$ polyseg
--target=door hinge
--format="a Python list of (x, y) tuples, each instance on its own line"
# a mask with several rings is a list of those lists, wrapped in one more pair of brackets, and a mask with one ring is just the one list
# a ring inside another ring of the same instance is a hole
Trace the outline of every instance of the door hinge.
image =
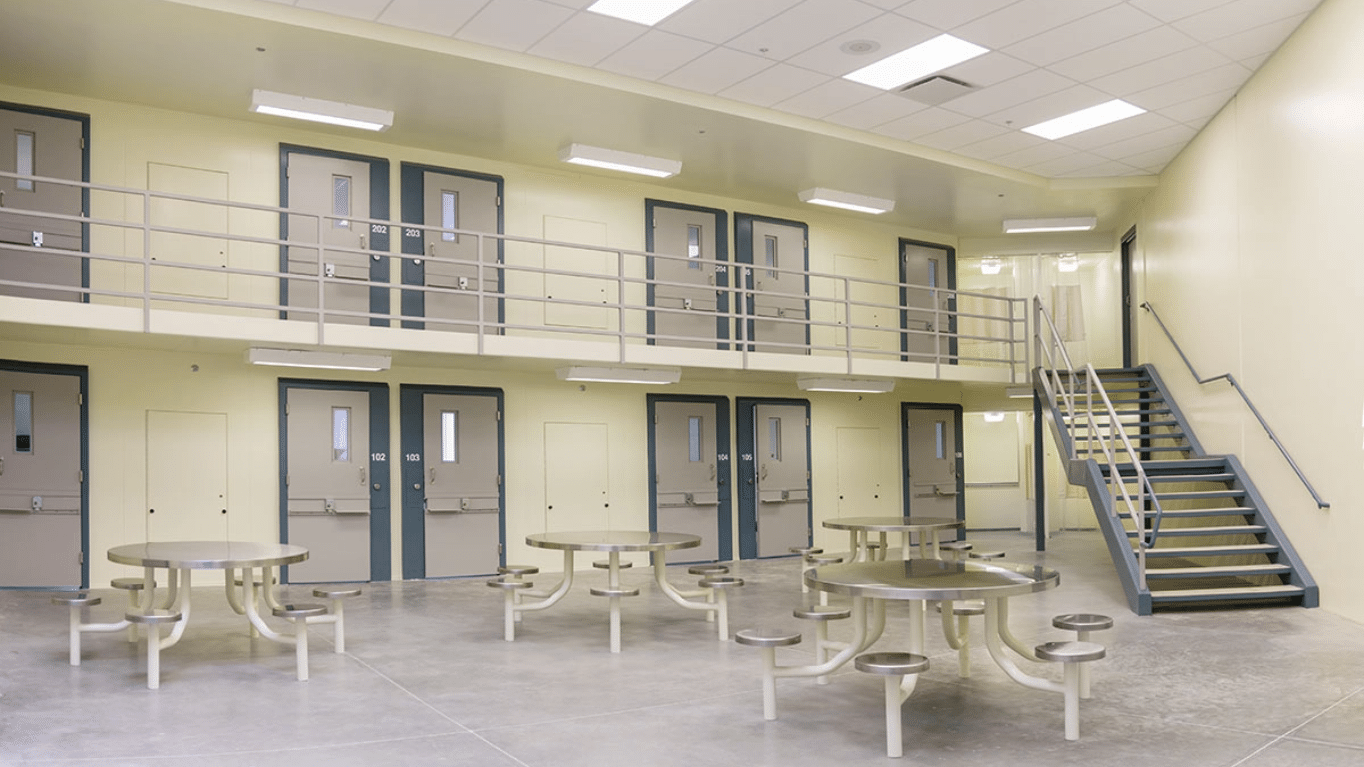
[(80, 147), (83, 151), (86, 147), (86, 142), (84, 137), (82, 136), (80, 139)]
[(77, 398), (77, 402), (78, 406), (84, 406), (84, 397), (83, 393), (78, 393)]
[(77, 476), (78, 474), (78, 483), (84, 483), (84, 473), (83, 469), (78, 469)]
[(289, 404), (287, 400), (286, 400), (284, 404), (284, 413), (286, 417), (290, 415), (289, 408)]
[(504, 548), (503, 544), (499, 543), (497, 547), (497, 552), (499, 556), (503, 555), (504, 553)]
[(496, 476), (496, 485), (501, 488), (503, 482), (501, 473)]
[(290, 482), (290, 476), (287, 472), (284, 480), (286, 487), (289, 486)]
[(807, 428), (811, 426), (811, 421), (809, 417), (808, 416), (805, 420), (805, 424)]
[(503, 203), (502, 201), (502, 197), (499, 195), (495, 197), (495, 206), (501, 207)]
[(83, 565), (85, 564), (85, 556), (83, 551), (78, 551), (78, 564)]
[(812, 480), (811, 473), (811, 472), (807, 470), (806, 475), (807, 483)]
[(502, 411), (498, 410), (496, 412), (496, 420), (500, 422), (502, 419)]

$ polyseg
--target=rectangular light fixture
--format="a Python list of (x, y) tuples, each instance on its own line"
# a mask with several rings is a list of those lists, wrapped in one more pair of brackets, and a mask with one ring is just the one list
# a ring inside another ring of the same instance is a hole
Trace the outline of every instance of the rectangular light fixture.
[(1015, 219), (1007, 219), (1003, 221), (1003, 233), (1071, 232), (1076, 231), (1091, 231), (1097, 226), (1097, 217), (1056, 217), (1054, 218)]
[(799, 199), (804, 202), (860, 212), (879, 214), (894, 210), (895, 201), (858, 194), (845, 192), (823, 188), (811, 188), (799, 192)]
[(1110, 101), (1024, 128), (1023, 131), (1046, 139), (1053, 140), (1145, 113), (1146, 110), (1119, 99), (1115, 99)]
[(368, 355), (325, 351), (260, 348), (250, 348), (247, 353), (247, 362), (257, 365), (365, 371), (378, 371), (390, 369), (391, 359), (388, 355)]
[(624, 383), (661, 385), (677, 383), (680, 379), (680, 368), (646, 368), (579, 366), (557, 368), (556, 374), (559, 379), (567, 381), (586, 382)]
[(598, 0), (585, 10), (649, 26), (656, 24), (690, 3), (693, 0)]
[(1058, 258), (1058, 271), (1063, 272), (1073, 272), (1078, 271), (1079, 263), (1077, 254), (1071, 253), (1061, 254)]
[(983, 413), (984, 422), (989, 423), (998, 423), (1004, 421), (1005, 415), (1002, 411), (988, 411)]
[(391, 127), (394, 115), (392, 111), (256, 89), (252, 93), (251, 111), (259, 113), (374, 131), (384, 131)]
[(578, 144), (570, 144), (559, 151), (559, 159), (564, 162), (661, 178), (667, 178), (679, 173), (682, 166), (681, 161), (653, 157), (645, 155)]
[(893, 390), (895, 386), (895, 381), (890, 379), (819, 378), (798, 378), (797, 383), (798, 388), (805, 391), (824, 392), (870, 393), (887, 393)]
[(987, 275), (997, 275), (1001, 273), (1003, 264), (1002, 259), (997, 257), (986, 257), (981, 260), (980, 266), (982, 274)]
[(989, 52), (988, 49), (949, 35), (943, 34), (845, 75), (845, 79), (883, 89), (889, 90)]
[(1029, 386), (1020, 386), (1016, 387), (1007, 387), (1005, 393), (1008, 398), (1032, 398), (1035, 392), (1033, 388)]

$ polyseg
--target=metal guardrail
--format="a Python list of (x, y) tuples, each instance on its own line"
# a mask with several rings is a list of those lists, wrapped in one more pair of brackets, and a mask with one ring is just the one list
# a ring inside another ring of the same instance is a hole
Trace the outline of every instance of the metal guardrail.
[(1330, 509), (1330, 504), (1321, 497), (1288, 452), (1260, 412), (1231, 373), (1226, 373), (1206, 378), (1200, 377), (1188, 357), (1175, 339), (1154, 308), (1149, 302), (1143, 302), (1140, 306), (1150, 313), (1185, 364), (1195, 381), (1201, 385), (1224, 379), (1234, 388), (1248, 408), (1258, 421), (1272, 442), (1298, 477), (1315, 501), (1320, 509)]
[[(853, 360), (873, 359), (931, 363), (938, 378), (947, 364), (1005, 367), (1012, 383), (1024, 378), (1029, 370), (1026, 300), (910, 283), (881, 281), (775, 266), (755, 265), (513, 235), (302, 212), (288, 208), (27, 175), (25, 181), (81, 188), (92, 196), (89, 210), (125, 212), (123, 217), (47, 213), (8, 206), (0, 208), (0, 220), (9, 214), (82, 230), (83, 250), (0, 242), (5, 251), (85, 260), (92, 267), (89, 285), (61, 285), (0, 278), (0, 286), (78, 295), (90, 303), (128, 301), (141, 304), (144, 332), (152, 332), (152, 309), (179, 306), (215, 307), (291, 321), (315, 322), (317, 344), (325, 344), (327, 326), (336, 321), (408, 328), (412, 323), (475, 334), (480, 355), (489, 336), (540, 335), (616, 341), (622, 363), (630, 345), (680, 346), (705, 341), (741, 356), (745, 370), (756, 351), (800, 354), (815, 358), (844, 357), (846, 373), (857, 375)], [(698, 310), (654, 305), (646, 297), (657, 288), (698, 288), (696, 284), (649, 277), (649, 266), (670, 261), (702, 266), (702, 274), (713, 274), (717, 310), (701, 310), (724, 322), (729, 337), (710, 338), (649, 332), (649, 318), (672, 314), (696, 315)], [(473, 286), (457, 288), (330, 276), (322, 266), (339, 255), (387, 265), (379, 271), (400, 278), (407, 263), (440, 262), (474, 268)], [(428, 240), (446, 235), (474, 238), (476, 261), (366, 247), (379, 233), (399, 242), (415, 230)], [(228, 231), (207, 231), (153, 221), (154, 202), (223, 209)], [(210, 241), (250, 253), (245, 265), (194, 263), (153, 238)], [(476, 305), (478, 311), (464, 320), (401, 313), (403, 294), (457, 297)], [(382, 312), (328, 307), (328, 287), (342, 285), (389, 291), (389, 304), (401, 310)], [(157, 289), (156, 283), (172, 277), (189, 282), (227, 275), (226, 299)], [(591, 310), (601, 321), (599, 327), (553, 325), (544, 319), (545, 306)], [(323, 244), (321, 234), (340, 220), (368, 236), (357, 248)], [(798, 325), (807, 331), (805, 343), (753, 337), (748, 328), (757, 321), (771, 328)], [(794, 277), (808, 292), (772, 291), (754, 287), (755, 271)], [(759, 316), (754, 306), (773, 299), (805, 303), (804, 317)], [(314, 274), (294, 273), (280, 267), (287, 248), (317, 254)], [(551, 296), (544, 283), (556, 279), (590, 287), (600, 298)], [(311, 243), (278, 235), (279, 221), (288, 221), (290, 231), (310, 230)], [(316, 305), (295, 305), (280, 298), (286, 284), (291, 297), (307, 290)], [(563, 261), (590, 259), (605, 268), (593, 272)], [(508, 309), (504, 318), (486, 316), (489, 299)], [(967, 298), (986, 309), (972, 312), (958, 309)], [(984, 331), (964, 332), (962, 324), (975, 321)], [(858, 313), (875, 317), (875, 322), (858, 321)], [(900, 296), (921, 298), (916, 306)]]

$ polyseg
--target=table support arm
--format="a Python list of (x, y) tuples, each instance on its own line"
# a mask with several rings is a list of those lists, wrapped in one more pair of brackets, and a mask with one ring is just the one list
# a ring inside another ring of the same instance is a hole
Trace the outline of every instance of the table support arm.
[(250, 572), (244, 572), (243, 583), (244, 598), (243, 603), (247, 617), (260, 633), (264, 637), (281, 644), (292, 645), (296, 644), (296, 637), (279, 633), (270, 628), (259, 614), (256, 604), (255, 584)]
[(572, 549), (564, 549), (563, 578), (552, 591), (544, 592), (524, 591), (522, 596), (540, 598), (540, 602), (524, 602), (513, 605), (513, 610), (519, 612), (543, 610), (557, 603), (567, 594), (572, 585), (574, 573), (574, 554)]
[(1057, 682), (1024, 673), (1009, 656), (1002, 652), (999, 616), (1001, 606), (1008, 598), (985, 599), (985, 636), (987, 648), (990, 655), (1005, 673), (1020, 684), (1036, 689), (1064, 694), (1066, 686)]
[[(852, 601), (852, 620), (854, 628), (854, 637), (835, 654), (823, 663), (810, 665), (790, 666), (775, 666), (773, 674), (777, 677), (796, 677), (823, 676), (843, 666), (857, 653), (870, 644), (875, 639), (869, 639), (866, 597), (854, 597)], [(884, 603), (880, 600), (874, 600), (872, 611), (878, 626), (884, 626)]]
[(1023, 643), (1013, 635), (1008, 625), (1009, 615), (1007, 599), (1001, 599), (999, 606), (999, 635), (1010, 648), (1028, 660), (1039, 661), (1035, 654), (1034, 650)]

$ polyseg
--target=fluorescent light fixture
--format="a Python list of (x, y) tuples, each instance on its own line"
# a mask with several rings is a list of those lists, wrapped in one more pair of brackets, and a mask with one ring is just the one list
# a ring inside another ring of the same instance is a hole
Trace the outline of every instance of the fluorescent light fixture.
[(257, 365), (366, 371), (377, 371), (389, 369), (392, 359), (386, 355), (372, 355), (322, 351), (261, 348), (250, 348), (247, 353), (247, 362)]
[(392, 125), (394, 113), (390, 111), (319, 99), (253, 89), (251, 111), (259, 113), (374, 131), (385, 131)]
[(982, 258), (980, 268), (983, 275), (996, 275), (1001, 273), (1003, 264), (1002, 259), (997, 257)]
[(615, 367), (571, 366), (557, 369), (556, 374), (559, 379), (567, 381), (589, 382), (624, 383), (659, 385), (678, 383), (681, 373), (680, 368), (637, 368)]
[(988, 49), (949, 35), (943, 34), (845, 75), (845, 79), (883, 89), (889, 90), (989, 52)]
[(586, 10), (604, 15), (651, 26), (661, 21), (688, 4), (693, 0), (598, 0), (591, 5)]
[(984, 421), (987, 423), (996, 423), (1003, 422), (1005, 415), (1002, 411), (998, 411), (983, 412)]
[(1061, 272), (1074, 272), (1078, 270), (1079, 265), (1078, 256), (1073, 253), (1059, 255), (1058, 260), (1058, 270)]
[(895, 386), (895, 381), (890, 379), (819, 378), (798, 378), (797, 383), (798, 388), (805, 391), (826, 392), (869, 393), (887, 393), (893, 390)]
[(811, 188), (799, 192), (799, 199), (804, 202), (860, 212), (879, 214), (894, 210), (895, 201), (823, 188)]
[(1003, 233), (1030, 233), (1053, 232), (1092, 231), (1098, 223), (1096, 217), (1056, 217), (1058, 218), (1008, 219), (1003, 221)]
[(645, 155), (577, 144), (570, 144), (559, 151), (559, 159), (563, 162), (645, 175), (660, 178), (667, 178), (680, 172), (682, 165), (681, 161), (653, 157)]
[(1005, 391), (1008, 398), (1032, 398), (1034, 395), (1034, 388), (1027, 386), (1020, 386), (1018, 387), (1007, 387)]
[(1046, 139), (1053, 140), (1145, 113), (1146, 110), (1124, 101), (1117, 99), (1024, 128), (1023, 131)]

